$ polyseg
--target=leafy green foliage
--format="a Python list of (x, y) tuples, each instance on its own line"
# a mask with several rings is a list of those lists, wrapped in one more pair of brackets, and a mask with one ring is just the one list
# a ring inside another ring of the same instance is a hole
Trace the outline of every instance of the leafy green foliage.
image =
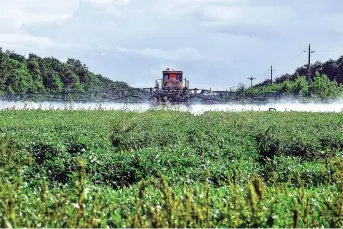
[(338, 85), (336, 81), (330, 81), (328, 77), (325, 75), (321, 75), (317, 74), (314, 79), (314, 82), (311, 84), (309, 89), (311, 93), (318, 97), (322, 99), (329, 98), (336, 98), (342, 95), (343, 87)]
[(343, 87), (335, 81), (331, 81), (326, 75), (320, 75), (318, 72), (315, 76), (309, 87), (305, 76), (298, 77), (295, 81), (286, 80), (281, 83), (276, 83), (257, 87), (257, 86), (247, 89), (245, 93), (248, 96), (256, 96), (261, 95), (272, 92), (287, 96), (307, 97), (318, 98), (322, 100), (329, 99), (334, 99), (341, 98), (343, 94)]
[(41, 58), (34, 54), (30, 54), (28, 58), (18, 54), (13, 51), (9, 51), (3, 52), (0, 48), (0, 95), (5, 93), (16, 94), (33, 93), (57, 91), (61, 92), (64, 88), (85, 91), (95, 90), (105, 91), (109, 89), (124, 88), (130, 88), (125, 82), (114, 82), (100, 75), (95, 74), (89, 71), (87, 67), (78, 60), (72, 59), (69, 58), (65, 64), (53, 57)]
[[(343, 55), (336, 60), (329, 59), (328, 61), (324, 62), (322, 62), (318, 61), (312, 64), (311, 65), (311, 76), (310, 74), (311, 81), (318, 75), (326, 75), (330, 81), (335, 81), (339, 84), (343, 84)], [(296, 69), (294, 73), (292, 74), (286, 74), (282, 75), (279, 77), (275, 78), (275, 83), (277, 84), (284, 83), (282, 82), (289, 80), (287, 81), (293, 82), (302, 76), (307, 76), (307, 64)], [(270, 84), (270, 79), (268, 79), (261, 83), (255, 85), (255, 87), (268, 86), (266, 85)]]
[(0, 227), (216, 227), (341, 227), (342, 188), (342, 153), (343, 148), (342, 113), (273, 112), (210, 112), (197, 116), (185, 112), (153, 111), (141, 113), (118, 111), (24, 111), (0, 111), (0, 203)]
[(320, 62), (318, 61), (311, 65), (311, 73), (310, 77), (311, 81), (310, 87), (307, 82), (307, 66), (298, 67), (293, 74), (285, 74), (279, 77), (276, 77), (272, 85), (269, 79), (257, 84), (245, 91), (245, 96), (258, 96), (270, 93), (276, 93), (287, 96), (310, 97), (319, 98), (323, 100), (332, 98), (336, 99), (342, 97), (343, 69), (343, 56), (342, 56), (336, 60), (331, 59), (325, 62)]

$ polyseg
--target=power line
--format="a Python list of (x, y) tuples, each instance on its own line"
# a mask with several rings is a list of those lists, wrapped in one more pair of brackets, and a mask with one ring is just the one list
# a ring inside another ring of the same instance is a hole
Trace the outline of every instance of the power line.
[[(292, 58), (287, 61), (281, 61), (284, 63), (288, 63), (291, 61), (298, 59), (306, 52), (308, 52), (308, 56), (307, 73), (307, 80), (309, 85), (311, 81), (311, 57), (314, 52), (328, 52), (327, 50), (323, 51), (324, 50), (316, 51), (315, 51), (311, 49), (311, 46), (310, 43), (308, 49), (304, 50), (303, 50), (296, 55)], [(273, 70), (273, 65), (271, 65), (270, 69), (265, 70), (258, 78), (262, 77), (267, 71), (270, 71), (270, 79), (271, 85), (273, 82), (273, 73), (275, 70), (274, 68)], [(326, 44), (331, 44), (336, 43), (339, 41), (343, 40), (343, 36), (332, 40)], [(280, 60), (279, 64), (281, 62)], [(248, 79), (250, 79), (249, 77)], [(274, 64), (275, 66), (275, 63)]]
[(269, 70), (270, 69), (266, 69), (262, 74), (257, 77), (260, 78), (266, 74)]
[(341, 37), (335, 38), (333, 41), (332, 39), (330, 43), (336, 43), (338, 41), (343, 40), (343, 36), (339, 36)]
[(269, 70), (270, 69), (266, 69), (260, 76), (261, 77), (266, 74)]
[(272, 64), (275, 65), (276, 65), (280, 63), (281, 61), (284, 65), (284, 63), (288, 63), (294, 60), (299, 58), (299, 57), (303, 55), (303, 53), (307, 50), (301, 50), (300, 52), (293, 57), (287, 60), (282, 60), (278, 62)]
[(304, 54), (305, 51), (306, 53), (306, 50), (302, 50), (299, 54), (297, 54), (294, 58), (290, 59), (291, 60), (287, 62), (289, 63), (291, 61), (298, 59), (299, 58)]
[[(316, 51), (321, 53), (324, 52), (329, 52), (326, 50), (330, 47), (329, 46), (338, 42), (343, 41), (343, 36), (336, 38), (326, 43), (326, 45), (319, 50)], [(333, 51), (328, 51), (331, 52)]]
[[(319, 52), (317, 51), (311, 50), (311, 46), (309, 44), (309, 49), (307, 50), (302, 50), (297, 54), (293, 57), (291, 58), (287, 61), (281, 61), (278, 63), (282, 62), (284, 65), (284, 63), (288, 63), (294, 60), (298, 59), (306, 52), (308, 52), (308, 63), (307, 70), (308, 74), (307, 79), (308, 77), (308, 83), (310, 83), (310, 78), (311, 70), (310, 65), (311, 61), (311, 57), (314, 52)], [(275, 70), (274, 68), (273, 70), (273, 65), (275, 65), (275, 63), (272, 65), (271, 65), (270, 69), (266, 69), (258, 78), (262, 77), (268, 71), (270, 71), (270, 78), (271, 84), (273, 81), (273, 73)], [(335, 43), (338, 41), (343, 40), (343, 37), (338, 37), (340, 38), (335, 39), (328, 43)], [(250, 79), (249, 77), (248, 79)]]
[[(300, 58), (307, 50), (305, 49), (306, 50), (302, 50), (292, 58), (291, 58), (287, 61), (283, 61), (283, 63), (288, 63), (294, 60), (296, 60)], [(273, 65), (271, 65), (270, 69), (267, 70), (270, 71), (270, 79), (272, 85), (273, 79), (273, 72), (277, 69), (273, 68)], [(313, 50), (312, 54), (314, 52)]]
[[(286, 62), (287, 61), (281, 61), (284, 63), (288, 63), (293, 60), (298, 59), (304, 54), (305, 51), (306, 53), (306, 50), (301, 50), (300, 52), (293, 57), (291, 58)], [(276, 64), (274, 63), (271, 67), (271, 68), (265, 70), (258, 78), (262, 77), (264, 75), (269, 71), (271, 72), (270, 79), (272, 83), (273, 73), (276, 69), (272, 69), (274, 68), (272, 66)]]

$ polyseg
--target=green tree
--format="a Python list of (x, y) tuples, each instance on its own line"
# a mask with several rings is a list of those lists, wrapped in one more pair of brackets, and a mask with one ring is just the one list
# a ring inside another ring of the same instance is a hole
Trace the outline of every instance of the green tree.
[(321, 75), (317, 74), (314, 78), (314, 79), (309, 88), (309, 91), (314, 95), (317, 97), (324, 99), (327, 98), (334, 98), (340, 96), (342, 92), (341, 88), (338, 85), (336, 81), (330, 81), (329, 78), (325, 75)]
[(84, 83), (86, 81), (87, 77), (87, 75), (88, 69), (86, 65), (82, 64), (80, 60), (77, 60), (70, 58), (66, 62), (69, 67), (75, 74), (79, 76), (79, 79), (80, 83)]
[(308, 96), (309, 89), (308, 88), (308, 84), (305, 76), (300, 76), (290, 85), (291, 89), (291, 93), (296, 95), (307, 96)]
[(63, 84), (65, 88), (67, 88), (74, 89), (78, 87), (80, 83), (79, 82), (79, 78), (72, 70), (68, 69), (64, 69), (62, 73), (60, 73), (60, 77)]
[(49, 71), (45, 73), (43, 77), (43, 81), (44, 85), (48, 90), (53, 91), (62, 91), (63, 87), (63, 83), (62, 82), (58, 75), (53, 71)]
[(28, 71), (31, 75), (33, 80), (33, 91), (36, 92), (41, 92), (45, 91), (44, 85), (43, 82), (43, 78), (42, 78), (40, 70), (38, 61), (34, 58), (30, 58), (28, 61), (27, 67)]
[(0, 47), (0, 94), (11, 93), (23, 93), (30, 92), (37, 93), (47, 91), (60, 91), (64, 88), (68, 88), (81, 91), (102, 91), (104, 92), (122, 88), (130, 88), (129, 85), (123, 82), (113, 81), (98, 74), (95, 74), (89, 71), (86, 65), (77, 60), (70, 58), (64, 63), (53, 57), (49, 57), (43, 58), (36, 55), (37, 54), (30, 53), (28, 58), (13, 51), (8, 51), (4, 52)]

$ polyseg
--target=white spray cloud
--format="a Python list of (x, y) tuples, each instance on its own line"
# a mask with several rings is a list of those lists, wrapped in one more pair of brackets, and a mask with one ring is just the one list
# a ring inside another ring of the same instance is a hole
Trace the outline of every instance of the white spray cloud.
[(254, 111), (260, 112), (268, 111), (272, 108), (279, 112), (288, 112), (292, 111), (297, 112), (343, 112), (343, 102), (338, 101), (330, 103), (317, 103), (313, 102), (309, 103), (301, 103), (297, 101), (289, 102), (284, 102), (261, 104), (214, 104), (210, 105), (196, 104), (189, 107), (182, 105), (172, 105), (156, 107), (153, 107), (149, 104), (124, 104), (108, 102), (100, 103), (93, 102), (81, 103), (76, 102), (74, 103), (52, 102), (14, 102), (0, 101), (0, 110), (116, 110), (127, 111), (144, 112), (153, 109), (164, 109), (185, 112), (190, 112), (195, 115), (199, 115), (205, 112), (210, 111), (241, 112)]

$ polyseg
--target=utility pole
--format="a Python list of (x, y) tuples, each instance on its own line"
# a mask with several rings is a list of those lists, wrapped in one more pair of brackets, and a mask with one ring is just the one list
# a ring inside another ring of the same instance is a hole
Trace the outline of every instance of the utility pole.
[(311, 51), (311, 47), (309, 43), (308, 54), (308, 60), (307, 73), (307, 77), (308, 85), (310, 85), (311, 79), (311, 66), (310, 68), (311, 60), (311, 54), (315, 52), (316, 51)]
[(271, 70), (270, 68), (271, 76), (271, 84), (273, 84), (273, 66), (271, 64)]
[(252, 76), (248, 78), (251, 82), (251, 88), (252, 86), (252, 81), (257, 78), (253, 78)]

